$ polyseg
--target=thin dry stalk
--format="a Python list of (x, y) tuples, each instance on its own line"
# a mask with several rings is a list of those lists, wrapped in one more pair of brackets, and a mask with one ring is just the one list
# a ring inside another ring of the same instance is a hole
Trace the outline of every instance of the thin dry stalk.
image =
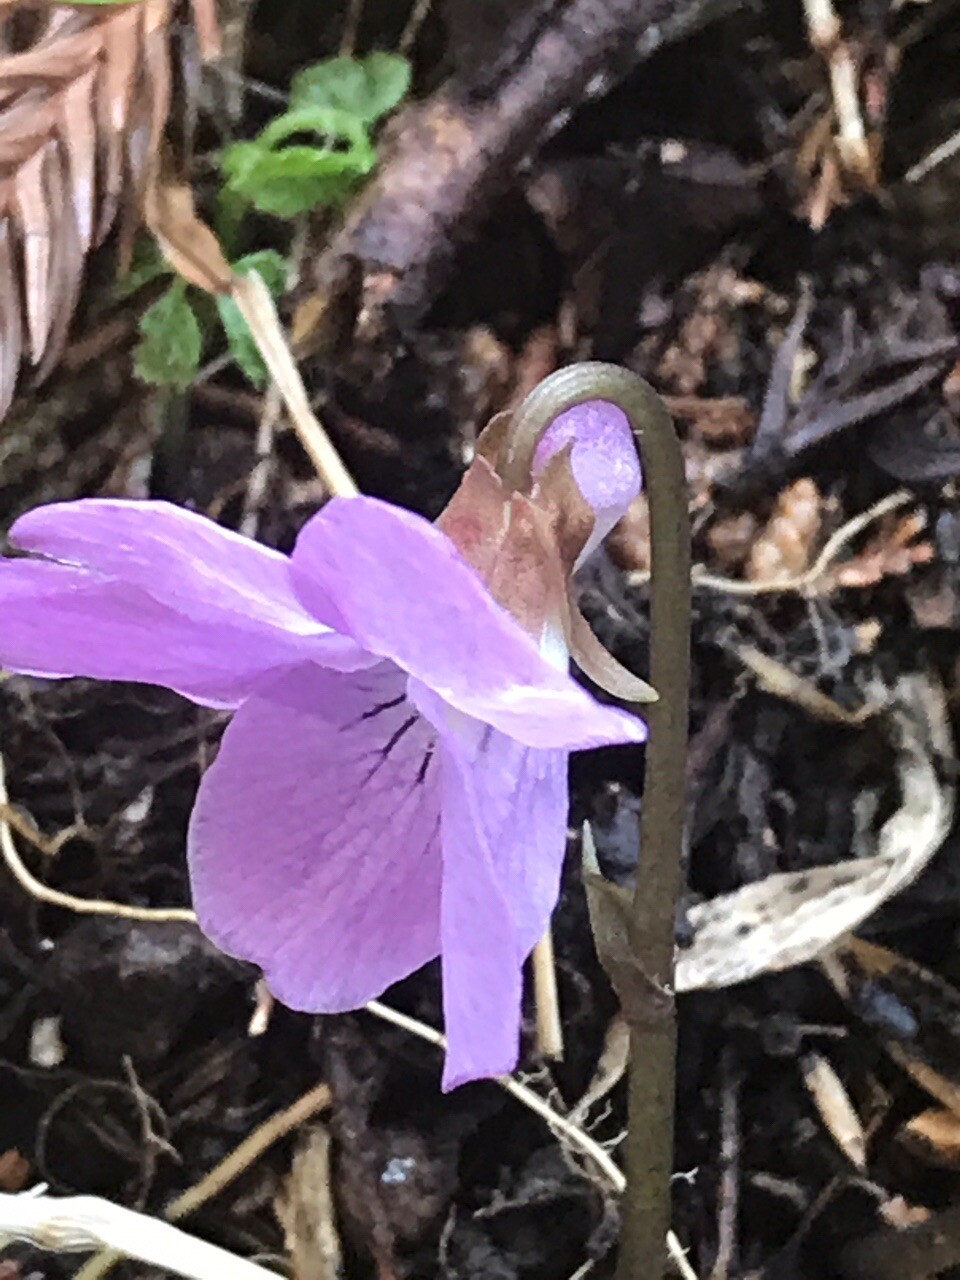
[[(560, 1113), (531, 1088), (513, 1076), (497, 1076), (497, 1083), (523, 1105), (543, 1119), (561, 1143), (589, 1160), (600, 1176), (615, 1193), (622, 1194), (627, 1183), (624, 1175), (606, 1149), (582, 1127)], [(446, 1038), (435, 1028), (378, 1001), (371, 1001), (364, 1007), (370, 1014), (394, 1025), (441, 1049), (446, 1047)], [(683, 1280), (698, 1280), (676, 1235), (669, 1230), (666, 1241), (668, 1254)]]
[[(194, 1212), (209, 1200), (220, 1193), (260, 1158), (270, 1146), (290, 1132), (329, 1107), (332, 1098), (329, 1086), (320, 1082), (287, 1108), (275, 1114), (261, 1124), (204, 1177), (169, 1204), (163, 1216), (170, 1222), (176, 1222)], [(107, 1249), (96, 1254), (77, 1273), (74, 1280), (102, 1280), (125, 1255), (118, 1249)]]
[[(797, 576), (762, 582), (754, 582), (714, 575), (708, 572), (700, 564), (693, 567), (691, 577), (694, 586), (732, 595), (749, 596), (785, 593), (798, 593), (812, 596), (828, 594), (833, 585), (828, 576), (840, 554), (854, 538), (886, 515), (915, 501), (914, 495), (906, 490), (898, 490), (881, 499), (865, 511), (850, 519), (830, 537), (810, 568)], [(628, 572), (627, 581), (632, 586), (643, 585), (651, 580), (649, 571)]]
[(831, 93), (837, 126), (835, 140), (839, 160), (845, 171), (868, 187), (876, 184), (876, 162), (864, 124), (859, 95), (859, 73), (850, 44), (842, 38), (841, 23), (831, 0), (804, 0), (804, 11), (810, 43), (825, 61), (830, 79)]

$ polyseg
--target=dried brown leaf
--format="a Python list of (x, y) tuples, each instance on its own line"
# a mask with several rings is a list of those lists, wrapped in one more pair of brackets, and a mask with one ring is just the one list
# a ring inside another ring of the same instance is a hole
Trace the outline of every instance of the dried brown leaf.
[(752, 646), (739, 646), (735, 652), (747, 669), (756, 677), (759, 687), (769, 694), (794, 704), (815, 718), (849, 727), (857, 727), (878, 713), (879, 707), (868, 702), (862, 704), (855, 710), (848, 709), (826, 694), (815, 685), (786, 666)]
[(960, 1168), (960, 1117), (946, 1108), (929, 1108), (915, 1116), (902, 1128), (898, 1135), (900, 1142), (915, 1155), (926, 1162), (942, 1168), (955, 1169)]
[(0, 1191), (7, 1193), (16, 1193), (22, 1191), (30, 1181), (31, 1169), (30, 1162), (16, 1148), (11, 1148), (0, 1153)]
[(913, 1205), (900, 1195), (895, 1195), (882, 1203), (879, 1208), (881, 1217), (886, 1224), (899, 1230), (916, 1226), (929, 1221), (932, 1212), (923, 1205)]
[(192, 0), (192, 11), (194, 27), (196, 32), (200, 55), (205, 60), (212, 60), (220, 57), (222, 50), (222, 43), (220, 27), (217, 18), (216, 0)]
[(798, 577), (811, 565), (822, 523), (821, 498), (814, 480), (801, 477), (779, 495), (770, 519), (752, 547), (746, 566), (746, 576), (749, 581), (766, 583)]
[(691, 429), (700, 440), (716, 448), (739, 448), (749, 443), (755, 434), (756, 426), (756, 416), (742, 397), (707, 398), (694, 395), (664, 396), (664, 401), (671, 415), (682, 422), (688, 423)]
[[(28, 359), (42, 379), (59, 357), (80, 289), (86, 255), (120, 222), (123, 244), (129, 245), (148, 180), (152, 175), (170, 105), (171, 81), (169, 30), (174, 0), (144, 0), (134, 5), (71, 7), (64, 5), (37, 10), (31, 45), (13, 52), (6, 28), (24, 7), (16, 0), (0, 0), (0, 417), (10, 405), (21, 361)], [(217, 51), (215, 0), (193, 0), (198, 40), (205, 54)]]
[(0, 407), (9, 403), (12, 398), (20, 365), (23, 337), (22, 316), (18, 293), (15, 257), (11, 230), (8, 222), (0, 221)]
[(158, 178), (149, 183), (145, 197), (145, 219), (170, 265), (188, 282), (214, 295), (230, 293), (234, 281), (233, 272), (214, 233), (197, 217), (191, 190), (184, 184)]
[(684, 321), (676, 340), (667, 347), (660, 359), (657, 370), (658, 379), (665, 390), (680, 398), (698, 397), (712, 365), (736, 359), (741, 339), (733, 322), (737, 309), (762, 301), (765, 294), (764, 287), (755, 281), (744, 278), (726, 264), (718, 264), (707, 269), (692, 283), (698, 294), (694, 309)]

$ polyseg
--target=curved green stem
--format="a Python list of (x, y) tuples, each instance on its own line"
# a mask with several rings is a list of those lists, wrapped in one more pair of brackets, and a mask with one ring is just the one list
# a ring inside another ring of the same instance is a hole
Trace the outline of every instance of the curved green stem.
[(623, 1204), (618, 1280), (659, 1280), (666, 1260), (665, 1245), (670, 1213), (670, 1179), (672, 1174), (676, 1041), (676, 1019), (673, 986), (675, 912), (680, 888), (689, 692), (690, 540), (683, 460), (678, 438), (662, 401), (644, 380), (621, 367), (591, 361), (563, 369), (542, 382), (523, 403), (507, 439), (503, 478), (518, 485), (528, 476), (536, 444), (547, 425), (562, 412), (593, 398), (613, 403), (625, 412), (638, 439), (650, 512), (652, 573), (650, 680), (660, 699), (643, 709), (650, 726), (641, 825), (641, 860), (629, 925), (632, 958), (646, 981), (647, 997), (632, 1002), (629, 1010), (633, 1045), (629, 1082), (629, 1128), (626, 1147), (627, 1183)]

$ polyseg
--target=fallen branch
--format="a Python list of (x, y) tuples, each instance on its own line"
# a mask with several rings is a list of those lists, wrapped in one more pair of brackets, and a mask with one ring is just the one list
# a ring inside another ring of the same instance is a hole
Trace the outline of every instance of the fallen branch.
[[(535, 17), (524, 11), (503, 34), (494, 68), (475, 71), (472, 79), (453, 77), (434, 98), (400, 113), (389, 131), (384, 164), (314, 268), (314, 281), (321, 300), (339, 293), (359, 262), (362, 282), (357, 336), (373, 341), (387, 330), (387, 311), (403, 322), (415, 321), (428, 309), (444, 283), (457, 248), (488, 214), (494, 200), (516, 177), (518, 166), (542, 144), (552, 125), (587, 100), (604, 92), (655, 50), (738, 5), (738, 0), (572, 0), (561, 8), (546, 3)], [(312, 335), (301, 335), (307, 347)]]

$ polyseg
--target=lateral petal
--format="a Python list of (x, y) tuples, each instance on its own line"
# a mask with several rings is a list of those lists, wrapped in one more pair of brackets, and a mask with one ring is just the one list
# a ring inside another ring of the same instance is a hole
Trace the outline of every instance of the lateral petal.
[(303, 529), (293, 554), (294, 585), (308, 609), (322, 618), (324, 607), (333, 608), (338, 625), (364, 648), (396, 663), (451, 706), (531, 746), (578, 748), (644, 740), (646, 727), (632, 715), (599, 703), (563, 670), (547, 660), (516, 620), (493, 599), (483, 582), (445, 534), (415, 514), (369, 497), (333, 498)]
[(290, 587), (290, 559), (220, 527), (209, 520), (166, 503), (85, 500), (39, 508), (16, 522), (11, 537), (21, 548), (53, 558), (0, 560), (0, 663), (12, 670), (48, 677), (79, 675), (101, 679), (140, 681), (168, 686), (202, 704), (234, 706), (266, 676), (309, 659), (347, 669), (370, 662), (353, 642), (333, 634), (305, 610)]
[(203, 779), (189, 829), (188, 854), (194, 901), (202, 929), (226, 952), (261, 966), (272, 992), (292, 1009), (329, 1013), (357, 1008), (440, 953), (440, 878), (439, 795), (433, 731), (405, 699), (405, 676), (387, 663), (362, 672), (343, 674), (302, 666), (245, 701), (226, 730), (217, 760)]

